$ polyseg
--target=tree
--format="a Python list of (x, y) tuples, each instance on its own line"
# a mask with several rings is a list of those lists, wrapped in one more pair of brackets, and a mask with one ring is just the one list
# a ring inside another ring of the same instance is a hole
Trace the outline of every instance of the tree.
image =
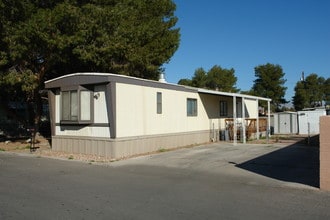
[(235, 77), (234, 72), (235, 72), (233, 68), (231, 69), (224, 69), (217, 65), (215, 65), (207, 72), (202, 68), (200, 68), (196, 69), (194, 75), (191, 80), (187, 79), (181, 79), (178, 83), (178, 84), (187, 85), (200, 88), (205, 88), (214, 90), (218, 90), (226, 92), (237, 92), (239, 91), (236, 87), (237, 78)]
[(318, 75), (314, 73), (306, 77), (304, 84), (305, 83), (306, 84), (306, 88), (308, 88), (308, 100), (311, 107), (321, 106), (324, 97), (323, 95), (324, 93), (323, 88), (324, 90), (324, 85), (325, 79), (322, 77), (318, 77)]
[[(113, 0), (109, 1), (99, 0), (57, 0), (51, 1), (37, 0), (14, 0), (10, 1), (0, 0), (1, 32), (0, 47), (0, 88), (2, 93), (6, 93), (5, 88), (11, 88), (10, 93), (12, 98), (15, 92), (25, 97), (25, 101), (36, 106), (34, 110), (35, 115), (33, 124), (37, 124), (40, 120), (41, 106), (41, 97), (39, 92), (43, 89), (45, 80), (73, 72), (84, 71), (110, 72), (157, 80), (159, 73), (163, 71), (162, 65), (168, 61), (177, 49), (179, 44), (179, 29), (174, 28), (178, 18), (174, 16), (175, 4), (170, 0), (149, 1), (145, 0)], [(1, 103), (5, 105), (6, 99), (1, 99)]]
[(272, 110), (279, 109), (281, 104), (284, 104), (288, 102), (284, 99), (285, 93), (287, 88), (283, 84), (287, 81), (283, 78), (285, 74), (283, 71), (281, 66), (268, 63), (266, 64), (255, 67), (255, 75), (256, 79), (254, 80), (254, 84), (251, 90), (252, 90), (253, 94), (255, 95), (272, 99), (272, 107), (271, 105)]
[(206, 71), (202, 68), (197, 68), (199, 69), (196, 69), (193, 77), (192, 78), (192, 85), (193, 87), (204, 88), (206, 87), (207, 79), (207, 75)]
[(307, 91), (305, 87), (305, 83), (301, 81), (298, 81), (294, 89), (295, 93), (295, 95), (293, 97), (293, 104), (295, 108), (295, 110), (299, 111), (308, 106), (309, 106), (308, 102)]
[(329, 106), (330, 104), (330, 78), (328, 78), (324, 83), (324, 98), (323, 100), (327, 102)]
[(326, 81), (323, 77), (319, 77), (317, 74), (313, 73), (311, 74), (301, 81), (297, 82), (296, 86), (295, 87), (295, 94), (293, 97), (293, 103), (295, 107), (296, 110), (301, 110), (304, 108), (309, 108), (313, 107), (322, 106), (323, 101), (326, 101), (327, 97), (326, 92), (326, 88), (328, 85), (329, 79)]
[(233, 68), (229, 69), (224, 69), (217, 65), (215, 65), (208, 71), (207, 76), (207, 87), (211, 89), (218, 90), (225, 92), (234, 92), (234, 93), (239, 91), (236, 87), (237, 78), (234, 74), (235, 70)]
[(190, 79), (185, 79), (187, 78), (183, 79), (180, 79), (178, 82), (179, 85), (192, 86), (192, 80)]

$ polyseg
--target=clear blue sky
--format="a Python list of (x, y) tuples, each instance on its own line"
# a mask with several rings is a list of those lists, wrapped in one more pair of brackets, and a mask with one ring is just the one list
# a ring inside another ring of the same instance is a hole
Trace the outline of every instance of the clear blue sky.
[(237, 87), (243, 90), (249, 90), (252, 86), (255, 79), (254, 72), (254, 67), (268, 63), (281, 65), (285, 74), (286, 84), (287, 89), (285, 98), (291, 102), (294, 92), (294, 87), (300, 78), (302, 70), (307, 75), (315, 73), (326, 78), (330, 78), (330, 0), (198, 0), (173, 0), (177, 5), (176, 15), (179, 19), (177, 25), (180, 29), (181, 35), (180, 46), (168, 64), (164, 65), (166, 80), (171, 83), (176, 83), (182, 78), (191, 78), (197, 68), (202, 67), (207, 71), (214, 65), (219, 65), (223, 68), (234, 68), (237, 79)]

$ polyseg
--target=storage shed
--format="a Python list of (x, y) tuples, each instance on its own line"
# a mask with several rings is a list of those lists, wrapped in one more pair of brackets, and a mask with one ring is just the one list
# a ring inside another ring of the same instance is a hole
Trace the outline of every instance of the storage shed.
[(274, 113), (273, 116), (273, 120), (272, 125), (274, 128), (274, 134), (297, 134), (298, 132), (298, 127), (297, 112), (280, 112), (278, 113)]
[[(53, 79), (45, 82), (45, 87), (48, 91), (51, 121), (52, 143), (52, 149), (63, 151), (88, 154), (94, 154), (114, 158), (120, 158), (159, 150), (203, 143), (219, 140), (219, 134), (221, 130), (226, 129), (226, 119), (232, 119), (233, 139), (235, 144), (237, 140), (237, 132), (241, 130), (238, 125), (242, 125), (241, 140), (246, 141), (246, 124), (250, 118), (256, 125), (255, 132), (259, 138), (259, 127), (258, 104), (259, 100), (267, 101), (269, 111), (270, 99), (260, 97), (195, 88), (155, 81), (107, 73), (75, 73)], [(265, 129), (269, 130), (269, 123), (265, 123)]]

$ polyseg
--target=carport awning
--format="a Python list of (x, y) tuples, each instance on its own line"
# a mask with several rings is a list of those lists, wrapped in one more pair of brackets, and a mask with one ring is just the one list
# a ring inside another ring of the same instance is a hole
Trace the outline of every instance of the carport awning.
[(243, 98), (256, 100), (269, 101), (270, 103), (271, 99), (269, 98), (267, 98), (255, 96), (243, 94), (237, 93), (232, 93), (219, 91), (215, 91), (211, 90), (203, 89), (198, 88), (197, 91), (199, 93), (211, 94), (216, 95), (227, 96)]
[[(267, 138), (269, 137), (270, 131), (270, 103), (271, 99), (269, 98), (260, 97), (242, 94), (237, 93), (233, 93), (217, 91), (210, 90), (198, 88), (196, 88), (197, 92), (199, 93), (215, 95), (222, 96), (232, 97), (233, 99), (233, 115), (234, 125), (233, 129), (234, 137), (234, 144), (238, 143), (237, 142), (237, 119), (236, 104), (237, 98), (241, 98), (242, 100), (242, 119), (245, 120), (245, 110), (244, 105), (245, 99), (255, 100), (256, 102), (257, 128), (257, 139), (259, 139), (259, 120), (258, 113), (259, 115), (258, 108), (259, 103), (258, 105), (259, 100), (263, 101), (267, 101), (268, 110), (267, 131)], [(242, 130), (243, 136), (243, 143), (246, 143), (245, 126), (241, 126), (243, 127), (243, 132)]]

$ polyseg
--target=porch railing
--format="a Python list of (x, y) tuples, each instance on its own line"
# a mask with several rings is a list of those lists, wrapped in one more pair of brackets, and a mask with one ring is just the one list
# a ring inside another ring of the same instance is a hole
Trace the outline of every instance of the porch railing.
[[(242, 126), (245, 126), (245, 134), (247, 139), (251, 139), (252, 136), (257, 133), (257, 119), (255, 118), (249, 118), (241, 121), (236, 122), (237, 130), (236, 128), (237, 134), (237, 139), (240, 140), (241, 140), (242, 132), (243, 131)], [(226, 119), (225, 120), (226, 130), (228, 130), (229, 138), (231, 140), (235, 139), (234, 138), (234, 119), (230, 118)], [(267, 130), (267, 118), (259, 118), (259, 132), (266, 132)]]

